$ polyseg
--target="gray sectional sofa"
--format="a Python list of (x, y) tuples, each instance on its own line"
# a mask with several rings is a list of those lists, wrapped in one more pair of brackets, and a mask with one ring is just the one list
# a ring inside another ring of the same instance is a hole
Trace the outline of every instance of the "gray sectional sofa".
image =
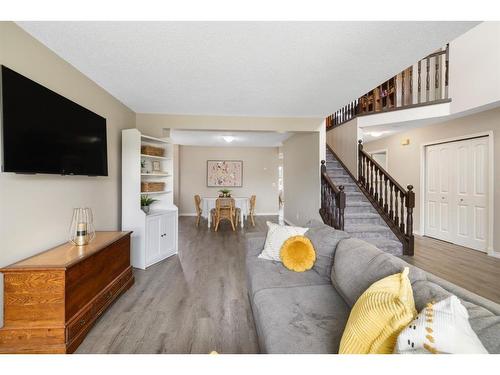
[(306, 236), (312, 241), (316, 251), (317, 260), (312, 270), (301, 273), (290, 271), (280, 263), (257, 258), (265, 243), (265, 233), (252, 233), (247, 235), (246, 242), (247, 251), (246, 262), (248, 293), (254, 317), (261, 353), (338, 353), (341, 337), (351, 309), (358, 298), (372, 283), (389, 275), (400, 272), (406, 266), (410, 268), (409, 276), (412, 283), (416, 307), (419, 312), (430, 300), (439, 301), (454, 293), (460, 299), (469, 312), (471, 326), (478, 336), (489, 353), (500, 353), (500, 305), (485, 299), (408, 264), (401, 259), (382, 251), (362, 240), (351, 238), (344, 232), (336, 230), (319, 222), (311, 222)]

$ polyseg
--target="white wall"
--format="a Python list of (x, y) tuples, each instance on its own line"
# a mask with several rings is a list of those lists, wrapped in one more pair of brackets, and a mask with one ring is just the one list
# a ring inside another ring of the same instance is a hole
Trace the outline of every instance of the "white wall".
[(451, 110), (452, 114), (483, 106), (500, 101), (500, 22), (484, 22), (470, 30), (450, 43), (449, 74), (449, 94), (452, 99)]
[(254, 194), (257, 196), (256, 205), (256, 214), (278, 215), (278, 147), (211, 147), (189, 146), (179, 146), (179, 214), (195, 214), (194, 195), (217, 197), (219, 188), (207, 187), (207, 160), (243, 160), (243, 188), (230, 188), (234, 197), (248, 197)]
[(319, 215), (320, 201), (320, 132), (313, 132), (311, 133), (297, 133), (285, 141), (282, 149), (283, 153), (284, 203), (284, 218), (287, 223), (298, 225), (303, 225), (311, 219), (322, 220)]

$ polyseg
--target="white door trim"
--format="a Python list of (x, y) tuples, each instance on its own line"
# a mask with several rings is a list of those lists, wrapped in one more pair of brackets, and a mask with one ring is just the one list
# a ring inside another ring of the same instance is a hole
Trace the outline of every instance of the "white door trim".
[(471, 138), (488, 137), (489, 156), (488, 165), (489, 170), (488, 177), (489, 182), (488, 203), (488, 232), (487, 254), (491, 256), (498, 256), (499, 249), (495, 252), (493, 245), (494, 219), (494, 142), (493, 131), (487, 131), (478, 133), (443, 139), (421, 144), (420, 163), (420, 190), (421, 194), (420, 203), (420, 231), (422, 235), (425, 235), (425, 190), (426, 182), (425, 178), (426, 172), (426, 154), (425, 156), (426, 147), (443, 143), (448, 143), (466, 140)]
[(386, 171), (389, 172), (389, 149), (387, 148), (383, 149), (379, 149), (375, 150), (367, 151), (366, 152), (371, 155), (374, 154), (381, 153), (385, 153), (386, 155)]

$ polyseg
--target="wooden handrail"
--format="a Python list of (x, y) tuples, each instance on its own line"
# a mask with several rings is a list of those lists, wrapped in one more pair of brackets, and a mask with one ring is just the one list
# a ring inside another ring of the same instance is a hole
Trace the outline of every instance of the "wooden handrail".
[(367, 153), (363, 149), (362, 140), (358, 141), (358, 186), (367, 197), (393, 232), (403, 244), (403, 254), (408, 255), (413, 255), (414, 251), (413, 220), (413, 210), (415, 206), (415, 195), (412, 185), (408, 185), (406, 190), (381, 166)]
[(320, 215), (325, 223), (339, 230), (344, 230), (344, 214), (346, 203), (346, 198), (343, 185), (336, 186), (330, 178), (327, 173), (325, 162), (325, 160), (321, 160), (321, 170), (320, 174), (321, 180), (321, 206), (319, 211)]
[[(437, 104), (449, 101), (448, 93), (449, 79), (449, 45), (447, 44), (445, 49), (433, 53), (418, 61), (417, 68), (410, 67), (358, 98), (345, 105), (325, 119), (327, 131), (343, 124), (359, 116), (389, 111), (406, 109), (418, 106)], [(416, 76), (416, 91), (414, 92), (413, 76)], [(431, 79), (431, 63), (434, 67), (432, 71), (433, 76)], [(422, 71), (422, 64), (425, 64), (425, 71)], [(416, 103), (413, 97), (416, 93)]]
[[(393, 183), (398, 189), (406, 194), (407, 192), (404, 187), (399, 184), (382, 166), (365, 151), (363, 149), (362, 140), (358, 140), (358, 147), (359, 151), (364, 157), (365, 158), (369, 159), (371, 163), (373, 163), (376, 168), (383, 172), (385, 176), (389, 179), (389, 181)], [(358, 157), (358, 170), (359, 168), (359, 163), (360, 163), (362, 159)]]

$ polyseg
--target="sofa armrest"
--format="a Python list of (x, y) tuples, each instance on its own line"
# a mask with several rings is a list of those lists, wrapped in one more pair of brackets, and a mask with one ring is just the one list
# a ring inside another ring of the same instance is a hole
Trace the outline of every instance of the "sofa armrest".
[(263, 250), (266, 238), (266, 234), (262, 232), (257, 232), (253, 233), (248, 233), (246, 236), (246, 253), (247, 257), (252, 256), (257, 257), (262, 251)]

